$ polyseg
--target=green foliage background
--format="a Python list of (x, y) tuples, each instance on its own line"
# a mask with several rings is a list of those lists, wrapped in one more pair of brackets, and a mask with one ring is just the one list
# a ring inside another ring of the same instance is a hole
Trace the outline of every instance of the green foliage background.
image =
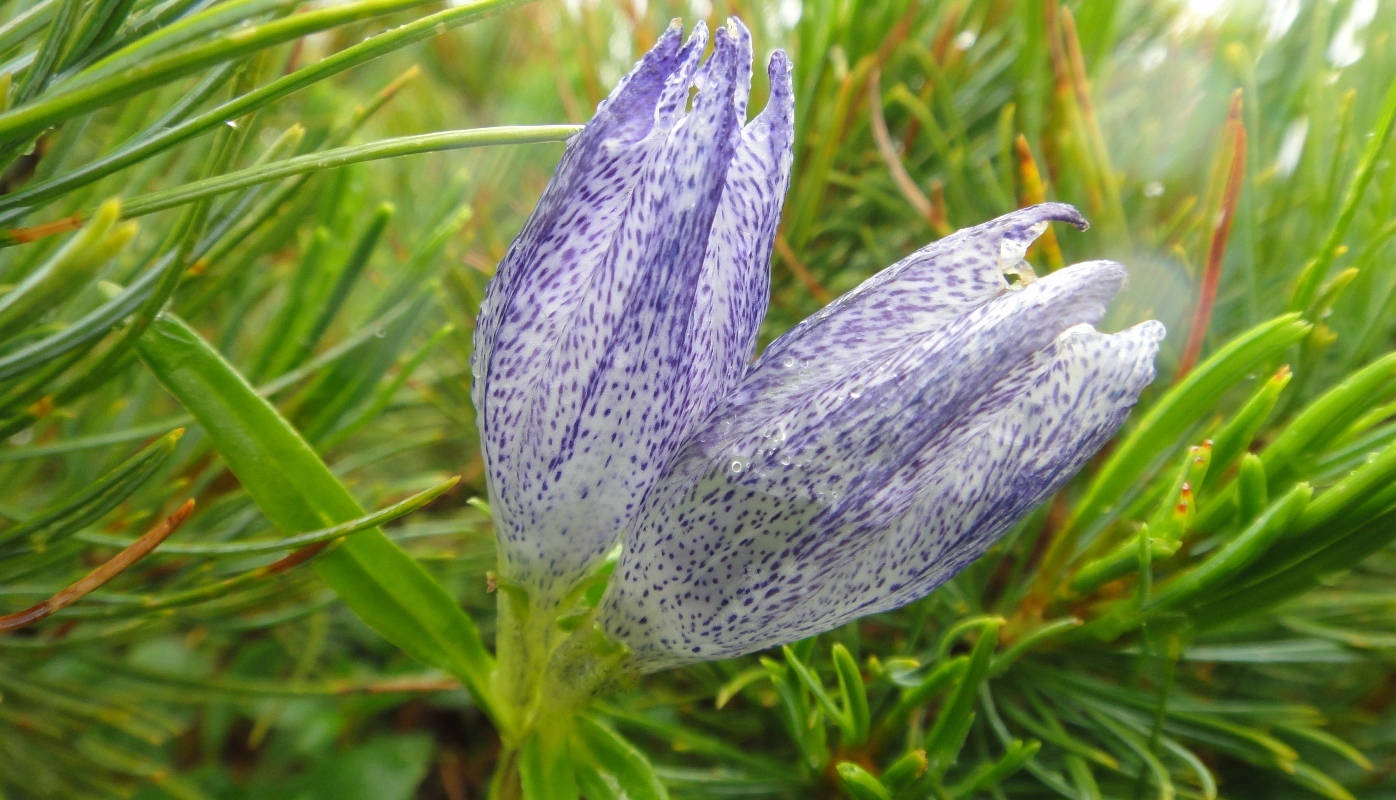
[[(0, 613), (19, 612), (60, 592), (194, 497), (197, 510), (168, 542), (74, 604), (0, 638), (0, 797), (481, 798), (499, 742), (467, 686), (488, 666), (468, 627), (492, 639), (492, 539), (469, 392), (472, 324), (488, 277), (544, 185), (566, 136), (672, 17), (744, 17), (762, 54), (783, 45), (796, 63), (798, 155), (776, 260), (767, 340), (928, 240), (1044, 197), (1076, 203), (1095, 224), (1087, 233), (1062, 229), (1028, 255), (1038, 270), (1105, 256), (1130, 266), (1132, 282), (1108, 327), (1158, 317), (1170, 327), (1157, 379), (1119, 440), (1082, 477), (958, 578), (917, 604), (772, 653), (645, 678), (604, 701), (589, 719), (633, 742), (638, 770), (676, 797), (1383, 797), (1395, 795), (1396, 480), (1396, 171), (1388, 138), (1396, 110), (1396, 10), (1388, 0), (1200, 4), (1107, 0), (879, 0), (466, 3), (446, 7), (403, 0), (300, 5), (286, 0), (8, 0), (0, 27), (0, 434)], [(588, 800), (638, 793), (592, 738), (580, 774)], [(416, 567), (381, 557), (389, 539), (410, 553), (469, 615), (431, 614)], [(1184, 348), (1208, 274), (1218, 279), (1200, 364), (1183, 374)], [(240, 372), (325, 461), (326, 473), (240, 380)], [(1231, 226), (1223, 257), (1207, 257), (1223, 220)], [(295, 549), (349, 535), (328, 552)]]

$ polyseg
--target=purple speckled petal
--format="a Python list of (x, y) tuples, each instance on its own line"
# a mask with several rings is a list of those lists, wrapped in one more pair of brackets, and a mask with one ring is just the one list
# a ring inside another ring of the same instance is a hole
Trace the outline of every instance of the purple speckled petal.
[[(898, 348), (873, 360), (827, 361), (819, 387), (791, 396), (773, 373), (802, 367), (767, 357), (739, 389), (725, 399), (653, 488), (626, 539), (626, 550), (603, 605), (607, 630), (632, 647), (635, 667), (646, 670), (744, 653), (825, 630), (857, 616), (900, 605), (929, 591), (977, 555), (1021, 515), (1062, 483), (1114, 432), (1149, 380), (1161, 326), (1153, 323), (1110, 337), (1089, 330), (1124, 280), (1123, 268), (1108, 261), (1065, 269), (1016, 291), (994, 288), (913, 336), (900, 329), (866, 333), (898, 339)], [(751, 388), (753, 383), (777, 389), (778, 404)], [(870, 314), (844, 299), (839, 307), (849, 314)], [(857, 326), (834, 320), (845, 332)]]
[[(841, 597), (859, 597), (842, 618), (829, 621), (829, 628), (859, 616), (895, 608), (927, 594), (979, 556), (1024, 515), (1057, 491), (1119, 429), (1140, 393), (1154, 378), (1153, 360), (1165, 332), (1161, 323), (1150, 321), (1116, 334), (1102, 334), (1085, 325), (1066, 330), (1056, 341), (1006, 377), (967, 415), (978, 422), (948, 432), (910, 464), (911, 480), (918, 484), (915, 503), (873, 540), (863, 542), (867, 550), (829, 575), (824, 584), (841, 586)], [(793, 628), (820, 622), (789, 620)]]
[[(792, 114), (788, 80), (776, 81), (767, 111), (742, 130), (751, 70), (750, 37), (737, 22), (716, 32), (713, 57), (698, 71), (697, 57), (707, 39), (700, 28), (681, 50), (670, 32), (617, 91), (644, 80), (651, 127), (638, 142), (597, 146), (597, 179), (561, 199), (576, 206), (569, 217), (553, 213), (548, 200), (562, 177), (566, 161), (501, 269), (489, 296), (503, 301), (482, 311), (476, 396), (504, 569), (508, 577), (535, 589), (543, 600), (564, 591), (614, 545), (649, 486), (691, 427), (744, 373), (766, 305), (770, 248), (789, 169)], [(555, 217), (551, 239), (532, 244), (529, 233), (545, 212)], [(626, 158), (624, 171), (609, 163), (618, 148), (644, 152)], [(684, 114), (690, 84), (700, 84), (693, 111)], [(788, 74), (783, 56), (773, 60), (772, 76)], [(598, 112), (597, 121), (619, 102), (614, 95)], [(510, 269), (513, 297), (503, 289)], [(587, 206), (605, 200), (599, 216)]]
[(1016, 269), (1030, 245), (1052, 221), (1064, 222), (1084, 230), (1088, 223), (1072, 205), (1046, 203), (1021, 209), (974, 227), (962, 229), (927, 246), (882, 271), (834, 301), (771, 344), (756, 362), (754, 370), (764, 378), (745, 382), (742, 389), (771, 403), (783, 404), (820, 387), (831, 369), (844, 362), (875, 362), (1011, 289), (1003, 275)]
[(718, 399), (738, 384), (749, 368), (769, 298), (770, 259), (782, 203), (788, 187), (792, 157), (794, 108), (790, 65), (783, 52), (778, 51), (772, 56), (768, 70), (772, 96), (763, 112), (745, 127), (727, 176), (727, 182), (715, 218), (703, 266), (692, 333), (694, 348), (690, 368), (698, 385), (710, 387), (710, 392), (692, 404), (686, 427), (707, 414)]
[(478, 316), (475, 337), (473, 401), (476, 407), (493, 506), (500, 531), (513, 531), (526, 503), (512, 485), (523, 447), (523, 421), (545, 362), (611, 245), (640, 176), (663, 147), (669, 129), (677, 122), (707, 37), (705, 27), (697, 26), (687, 44), (681, 47), (682, 26), (674, 23), (604, 102), (591, 122), (571, 140), (557, 170), (534, 211), (500, 265)]

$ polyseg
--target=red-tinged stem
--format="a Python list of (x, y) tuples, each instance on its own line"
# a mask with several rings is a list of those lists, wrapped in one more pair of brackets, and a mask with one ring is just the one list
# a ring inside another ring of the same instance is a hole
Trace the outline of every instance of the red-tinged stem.
[(8, 632), (20, 629), (41, 620), (70, 605), (104, 584), (146, 556), (177, 530), (194, 509), (195, 502), (191, 497), (172, 514), (114, 557), (92, 571), (78, 581), (44, 601), (25, 610), (0, 617), (0, 631)]
[(1215, 303), (1223, 261), (1244, 178), (1247, 137), (1241, 117), (1242, 94), (1239, 88), (1233, 96), (1226, 127), (1233, 143), (1230, 167), (1218, 218), (1212, 231), (1202, 283), (1189, 334), (1174, 380), (1182, 380), (1196, 364), (1201, 353)]

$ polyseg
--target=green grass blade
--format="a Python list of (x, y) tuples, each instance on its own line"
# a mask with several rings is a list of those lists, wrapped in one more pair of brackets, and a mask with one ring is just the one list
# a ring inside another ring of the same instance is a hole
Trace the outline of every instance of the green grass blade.
[(76, 116), (87, 113), (209, 67), (258, 52), (266, 48), (330, 28), (403, 10), (422, 4), (425, 0), (357, 0), (239, 29), (216, 39), (165, 55), (154, 55), (129, 68), (67, 91), (56, 90), (36, 101), (14, 108), (0, 116), (0, 141), (15, 141)]
[[(169, 314), (160, 316), (137, 346), (141, 357), (158, 379), (200, 423), (227, 464), (272, 523), (284, 531), (294, 533), (320, 529), (364, 516), (363, 509), (293, 428), (209, 344), (183, 322)], [(352, 536), (315, 562), (317, 571), (357, 614), (379, 633), (417, 659), (460, 677), (482, 708), (492, 711), (486, 688), (493, 663), (472, 621), (427, 572), (376, 528)]]
[(150, 135), (130, 142), (114, 151), (68, 173), (0, 197), (0, 210), (34, 205), (90, 183), (224, 124), (227, 120), (236, 119), (334, 75), (445, 31), (480, 19), (516, 5), (521, 0), (472, 0), (374, 36), (225, 103), (173, 127), (152, 127)]
[(1201, 364), (1180, 383), (1155, 402), (1096, 475), (1075, 510), (1071, 527), (1077, 529), (1094, 524), (1120, 505), (1120, 499), (1129, 495), (1131, 487), (1215, 404), (1216, 397), (1242, 379), (1259, 363), (1265, 363), (1299, 341), (1311, 327), (1296, 314), (1289, 314), (1266, 322), (1237, 337)]

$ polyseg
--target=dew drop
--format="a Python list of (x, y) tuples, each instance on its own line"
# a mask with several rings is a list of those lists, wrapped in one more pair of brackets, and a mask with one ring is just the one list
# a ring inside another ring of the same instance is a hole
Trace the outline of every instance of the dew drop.
[(783, 454), (779, 459), (779, 463), (784, 466), (789, 466), (794, 462), (791, 456), (787, 454)]
[(744, 465), (742, 461), (738, 460), (733, 460), (730, 464), (730, 469), (734, 474), (738, 474), (743, 471)]
[(787, 368), (791, 368), (795, 367), (797, 363), (796, 359), (792, 356), (786, 356), (782, 362), (783, 366)]

